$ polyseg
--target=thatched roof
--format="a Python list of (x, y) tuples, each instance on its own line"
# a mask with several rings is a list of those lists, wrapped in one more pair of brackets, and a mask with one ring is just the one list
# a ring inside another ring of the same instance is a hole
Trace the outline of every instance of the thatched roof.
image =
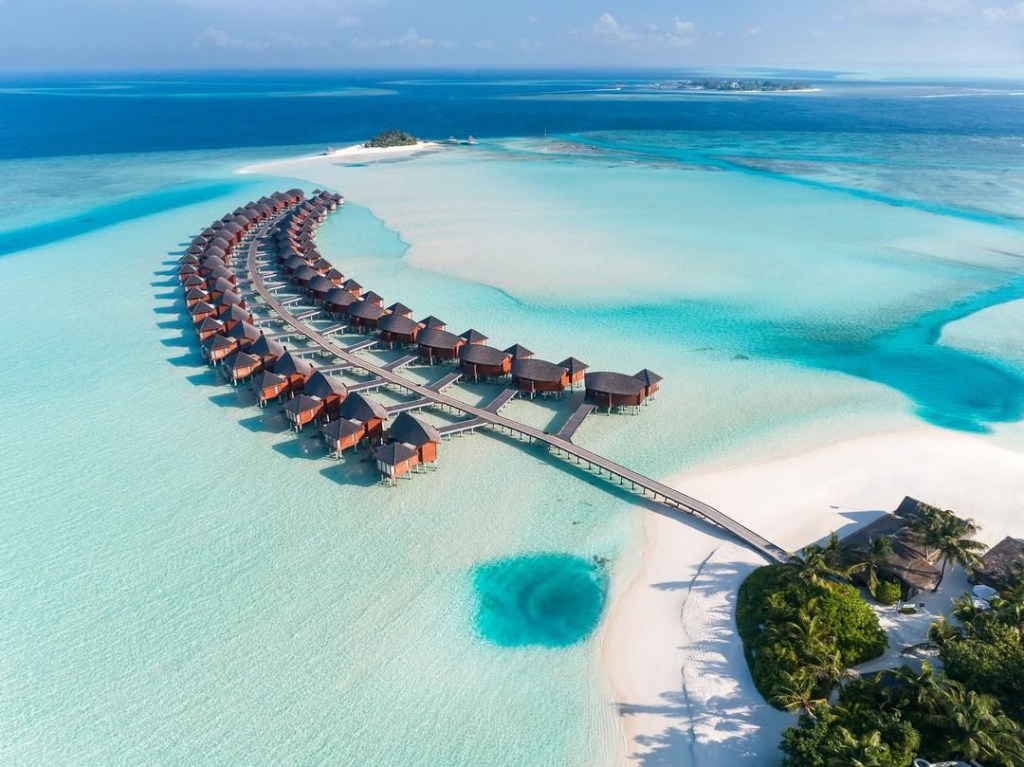
[(227, 358), (224, 364), (225, 368), (230, 371), (247, 370), (259, 365), (261, 361), (259, 358), (247, 353), (243, 351), (239, 351)]
[(440, 434), (434, 426), (421, 419), (406, 412), (403, 412), (397, 416), (390, 430), (390, 436), (391, 440), (418, 446), (429, 443), (440, 443)]
[(570, 357), (558, 363), (561, 366), (566, 368), (572, 377), (589, 369), (590, 366), (574, 357)]
[(568, 372), (566, 368), (544, 360), (531, 358), (519, 358), (512, 361), (511, 374), (515, 378), (534, 381), (551, 382), (559, 382)]
[(395, 466), (411, 459), (417, 456), (417, 450), (411, 445), (399, 442), (391, 442), (376, 449), (373, 454), (374, 458), (379, 461), (388, 465)]
[(420, 346), (434, 349), (453, 350), (457, 348), (464, 343), (463, 339), (450, 332), (434, 328), (426, 327), (417, 335), (417, 342)]
[(979, 565), (972, 568), (975, 579), (999, 588), (1005, 584), (1020, 566), (1024, 565), (1024, 540), (1014, 538), (1008, 536), (990, 549), (980, 559)]
[(663, 380), (663, 377), (646, 368), (633, 376), (639, 380), (647, 387), (653, 386)]
[(411, 316), (412, 310), (400, 302), (397, 302), (388, 307), (388, 311), (395, 315), (407, 317)]
[(323, 401), (318, 397), (302, 393), (292, 398), (286, 403), (284, 408), (285, 412), (294, 416), (298, 416), (299, 414), (322, 409), (323, 405)]
[(447, 327), (447, 323), (440, 319), (432, 315), (431, 315), (419, 321), (427, 329), (443, 330)]
[(262, 357), (271, 357), (278, 358), (282, 356), (285, 352), (284, 348), (277, 342), (261, 334), (260, 338), (255, 341), (249, 348), (250, 353)]
[(481, 344), (466, 344), (459, 348), (459, 356), (460, 360), (469, 364), (476, 365), (494, 366), (495, 367), (502, 365), (510, 356), (509, 352), (502, 351), (496, 348)]
[(600, 372), (590, 372), (585, 375), (585, 385), (587, 390), (603, 394), (622, 396), (633, 396), (641, 394), (646, 384), (636, 377), (614, 372), (598, 371)]
[(285, 376), (300, 375), (305, 378), (310, 376), (315, 369), (310, 363), (299, 357), (294, 356), (290, 351), (286, 351), (280, 358), (275, 361), (273, 365), (275, 373)]
[(347, 307), (358, 300), (352, 293), (339, 287), (334, 287), (328, 291), (325, 297), (325, 302), (334, 306), (343, 307)]
[(374, 303), (363, 300), (352, 302), (348, 307), (348, 312), (349, 316), (357, 319), (370, 320), (377, 320), (386, 314), (386, 310)]
[(347, 393), (347, 388), (341, 380), (333, 376), (326, 375), (319, 371), (315, 371), (303, 387), (304, 393), (321, 398), (326, 398), (333, 395), (344, 397)]
[(508, 353), (512, 355), (513, 359), (527, 359), (532, 358), (534, 353), (527, 348), (517, 343), (504, 350)]
[(339, 412), (340, 417), (346, 419), (352, 419), (365, 422), (375, 418), (382, 420), (386, 420), (388, 416), (386, 409), (381, 405), (357, 392), (349, 393), (342, 403)]
[(343, 418), (338, 418), (323, 425), (319, 428), (326, 438), (336, 441), (349, 437), (362, 434), (364, 426), (360, 421)]
[(395, 334), (406, 335), (412, 334), (418, 328), (418, 323), (404, 315), (396, 314), (390, 314), (380, 318), (378, 325), (379, 330)]
[(459, 335), (469, 344), (484, 344), (489, 338), (475, 329), (470, 329)]
[(939, 580), (939, 572), (934, 566), (936, 555), (925, 550), (911, 526), (914, 519), (920, 516), (920, 502), (907, 496), (894, 513), (884, 515), (842, 539), (841, 543), (844, 548), (865, 551), (869, 548), (873, 539), (885, 538), (889, 540), (891, 551), (880, 569), (883, 575), (895, 578), (916, 591), (934, 588)]

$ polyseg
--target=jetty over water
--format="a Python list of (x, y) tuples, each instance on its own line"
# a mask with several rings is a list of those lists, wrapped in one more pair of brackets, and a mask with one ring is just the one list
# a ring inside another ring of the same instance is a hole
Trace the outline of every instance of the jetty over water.
[[(262, 199), (269, 212), (251, 203), (238, 218), (249, 220), (222, 249), (226, 258), (210, 263), (206, 248), (218, 231), (204, 232), (182, 260), (181, 283), (196, 273), (206, 280), (214, 270), (228, 271), (237, 292), (242, 313), (249, 309), (244, 292), (265, 316), (251, 322), (282, 326), (275, 336), (302, 340), (307, 344), (291, 354), (277, 351), (269, 335), (248, 346), (237, 345), (238, 358), (270, 360), (257, 385), (260, 401), (301, 394), (302, 402), (289, 401), (288, 414), (299, 427), (320, 417), (323, 436), (337, 453), (368, 438), (381, 445), (372, 453), (383, 475), (391, 482), (403, 473), (436, 464), (436, 444), (440, 439), (481, 429), (500, 432), (530, 443), (544, 445), (550, 454), (594, 473), (616, 485), (719, 527), (774, 562), (788, 561), (789, 555), (780, 547), (710, 505), (579, 446), (571, 439), (586, 417), (597, 407), (639, 408), (657, 389), (660, 378), (646, 369), (635, 375), (597, 373), (586, 376), (587, 398), (554, 435), (500, 414), (501, 408), (517, 396), (555, 395), (583, 381), (586, 365), (571, 357), (559, 365), (532, 359), (532, 353), (518, 345), (502, 352), (481, 346), (488, 339), (475, 330), (456, 336), (444, 329), (444, 323), (432, 317), (420, 322), (391, 322), (375, 336), (347, 346), (332, 336), (341, 329), (337, 324), (318, 330), (312, 319), (337, 320), (356, 332), (373, 333), (382, 317), (408, 317), (412, 313), (401, 303), (384, 310), (381, 298), (372, 292), (361, 295), (362, 287), (333, 268), (315, 249), (315, 225), (342, 202), (340, 196), (320, 191), (307, 201), (299, 189)], [(470, 376), (511, 377), (511, 382), (489, 403), (475, 406), (446, 392), (468, 371)], [(364, 371), (368, 380), (344, 385), (336, 379), (334, 405), (302, 388), (313, 376), (342, 371)], [(418, 383), (402, 373), (416, 359), (452, 361), (462, 367), (431, 383)], [(417, 354), (408, 354), (390, 363), (377, 363), (363, 353), (380, 343), (414, 346), (420, 329), (426, 329)], [(435, 428), (409, 414), (430, 407), (458, 415), (461, 422)], [(367, 400), (363, 393), (384, 387), (410, 395), (407, 403), (385, 407)], [(418, 445), (393, 439), (385, 444), (383, 421), (396, 414), (404, 420), (401, 434)], [(275, 251), (286, 273), (284, 283), (266, 259)], [(315, 372), (307, 361), (314, 349), (329, 362)], [(290, 284), (303, 290), (307, 296), (282, 293)], [(476, 345), (489, 351), (471, 354), (459, 351)], [(241, 368), (234, 357), (229, 369)], [(314, 414), (304, 421), (303, 408)], [(234, 273), (224, 267), (228, 262), (235, 266)], [(345, 309), (356, 306), (360, 309), (350, 314)], [(192, 288), (205, 289), (192, 279)], [(298, 209), (305, 215), (290, 216)]]

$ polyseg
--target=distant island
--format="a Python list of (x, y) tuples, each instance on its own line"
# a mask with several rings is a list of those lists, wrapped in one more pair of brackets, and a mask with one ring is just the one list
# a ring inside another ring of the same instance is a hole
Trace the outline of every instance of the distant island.
[(364, 143), (363, 146), (367, 148), (383, 148), (403, 146), (415, 146), (418, 142), (417, 138), (397, 128), (395, 129), (383, 131)]
[(658, 83), (654, 87), (659, 89), (728, 92), (774, 92), (808, 90), (813, 89), (809, 82), (801, 81), (753, 79), (731, 79), (709, 78), (711, 79), (686, 80)]

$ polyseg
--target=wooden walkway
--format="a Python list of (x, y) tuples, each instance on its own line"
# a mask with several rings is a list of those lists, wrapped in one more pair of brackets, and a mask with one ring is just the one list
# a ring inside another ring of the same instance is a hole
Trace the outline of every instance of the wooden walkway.
[[(789, 561), (789, 555), (780, 547), (709, 505), (666, 485), (576, 445), (561, 437), (510, 419), (480, 407), (473, 406), (443, 393), (443, 389), (460, 377), (461, 373), (451, 373), (430, 386), (423, 386), (371, 362), (355, 356), (355, 351), (376, 344), (374, 338), (346, 348), (337, 345), (318, 331), (303, 324), (265, 286), (262, 275), (257, 271), (258, 243), (269, 227), (265, 227), (250, 244), (247, 262), (247, 268), (253, 287), (282, 319), (300, 333), (333, 355), (381, 379), (381, 385), (388, 383), (452, 410), (480, 420), (481, 424), (497, 427), (529, 441), (546, 444), (551, 452), (590, 470), (665, 505), (701, 518), (723, 529), (772, 561), (779, 562)], [(468, 428), (465, 423), (451, 425)]]
[(411, 401), (388, 406), (385, 408), (389, 415), (396, 415), (403, 412), (417, 410), (421, 410), (435, 403), (431, 398), (422, 397)]
[(519, 390), (515, 388), (509, 387), (502, 390), (497, 397), (485, 406), (484, 409), (492, 413), (498, 413), (500, 409), (519, 394)]
[(567, 421), (556, 434), (556, 436), (567, 441), (571, 442), (573, 436), (582, 424), (586, 417), (595, 409), (596, 405), (590, 402), (584, 402), (572, 413)]
[(410, 354), (388, 363), (383, 367), (390, 372), (395, 372), (407, 366), (418, 359), (418, 354)]

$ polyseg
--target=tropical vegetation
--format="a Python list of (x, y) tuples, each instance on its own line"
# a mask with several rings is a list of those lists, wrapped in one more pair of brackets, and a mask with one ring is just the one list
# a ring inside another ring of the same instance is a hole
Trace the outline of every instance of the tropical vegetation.
[(417, 138), (401, 130), (397, 128), (383, 131), (364, 143), (364, 147), (371, 148), (383, 148), (399, 146), (411, 146), (417, 144)]
[[(808, 679), (818, 679), (816, 667), (789, 669), (780, 675), (770, 701), (802, 713), (796, 725), (785, 732), (781, 745), (785, 767), (909, 767), (916, 756), (938, 763), (949, 760), (974, 761), (987, 767), (1024, 767), (1024, 599), (1024, 568), (1019, 568), (986, 607), (968, 595), (953, 600), (953, 620), (940, 619), (932, 625), (929, 636), (937, 649), (945, 671), (936, 673), (927, 662), (917, 672), (907, 666), (844, 682), (834, 706)], [(939, 520), (929, 544), (946, 562), (972, 562), (978, 547), (964, 544), (965, 530), (974, 524), (951, 525), (941, 511), (931, 521)], [(824, 546), (803, 559), (822, 576)], [(839, 565), (828, 578), (836, 578), (843, 568)]]

